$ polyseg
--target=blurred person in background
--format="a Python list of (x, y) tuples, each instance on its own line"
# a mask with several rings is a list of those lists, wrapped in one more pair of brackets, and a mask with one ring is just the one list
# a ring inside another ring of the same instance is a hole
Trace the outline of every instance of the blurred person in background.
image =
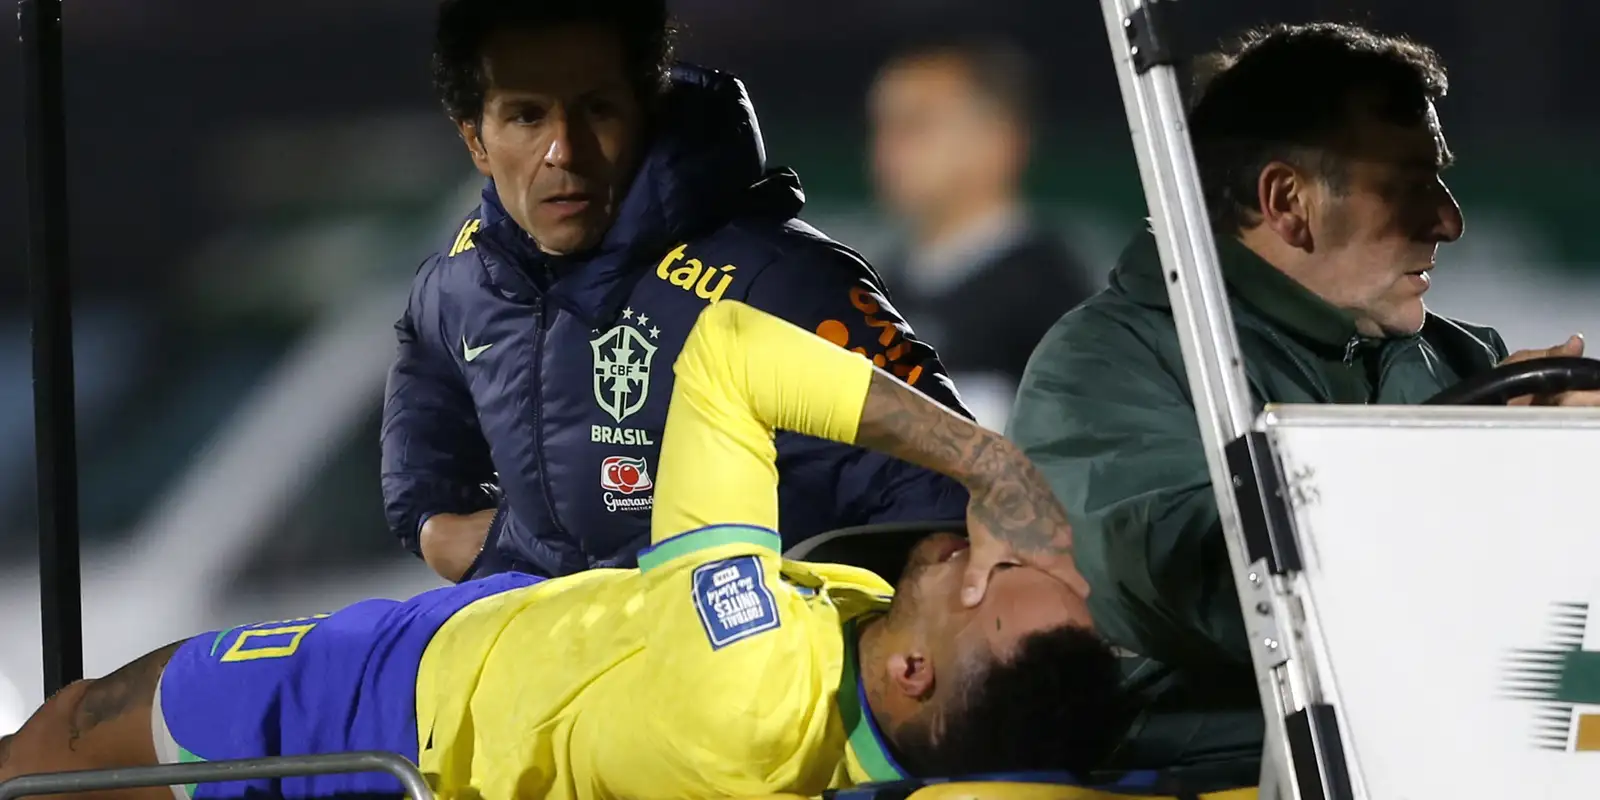
[[(757, 122), (742, 83), (725, 73), (672, 62), (674, 35), (664, 0), (444, 0), (439, 9), (434, 67), (436, 86), (476, 168), (489, 179), (480, 204), (420, 267), (399, 330), (399, 351), (389, 378), (382, 430), (383, 486), (388, 520), (395, 534), (445, 579), (458, 580), (512, 570), (553, 577), (597, 567), (628, 567), (647, 544), (660, 444), (674, 378), (671, 366), (697, 314), (709, 303), (739, 299), (860, 354), (951, 408), (965, 412), (937, 357), (888, 306), (878, 275), (857, 254), (797, 219), (804, 197), (794, 171), (768, 168)], [(872, 523), (961, 518), (967, 494), (957, 482), (890, 457), (786, 432), (777, 439), (782, 527), (789, 544), (831, 529)]]
[(883, 266), (892, 283), (896, 306), (939, 351), (981, 424), (1002, 428), (1029, 355), (1050, 324), (1093, 292), (1083, 268), (1058, 238), (1029, 214), (1020, 186), (1029, 158), (1032, 132), (1032, 75), (1022, 51), (1002, 41), (974, 40), (925, 44), (907, 49), (883, 65), (869, 94), (873, 171), (879, 200), (906, 228), (907, 240)]
[[(1267, 28), (1247, 34), (1197, 70), (1198, 99), (1189, 114), (1190, 130), (1254, 403), (1417, 403), (1505, 361), (1582, 353), (1582, 340), (1510, 356), (1496, 331), (1433, 314), (1424, 304), (1438, 247), (1462, 236), (1464, 216), (1441, 176), (1452, 160), (1434, 105), (1448, 88), (1445, 68), (1431, 48), (1351, 26), (1321, 23)], [(1074, 522), (1080, 564), (1093, 589), (1089, 602), (1102, 631), (1113, 643), (1139, 656), (1125, 666), (1148, 708), (1134, 738), (1119, 751), (1126, 765), (1165, 766), (1258, 756), (1261, 745), (1261, 717), (1250, 653), (1154, 235), (1144, 230), (1126, 248), (1105, 290), (1061, 318), (1039, 346), (1023, 379), (1009, 433), (1045, 472)], [(1576, 393), (1539, 401), (1580, 406), (1596, 403), (1597, 393)]]

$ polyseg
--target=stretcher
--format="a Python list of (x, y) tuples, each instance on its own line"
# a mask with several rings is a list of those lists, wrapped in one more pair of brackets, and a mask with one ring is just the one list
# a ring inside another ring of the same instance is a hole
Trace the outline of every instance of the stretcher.
[(995, 798), (1001, 800), (1257, 800), (1256, 788), (1218, 788), (1214, 782), (1199, 781), (1173, 772), (1141, 770), (1111, 775), (1076, 776), (1069, 773), (1024, 773), (971, 776), (947, 779), (919, 779), (862, 786), (826, 793), (821, 800), (959, 800)]
[[(222, 782), (250, 779), (381, 771), (396, 777), (411, 800), (431, 800), (435, 797), (424, 778), (411, 762), (393, 753), (359, 752), (323, 755), (283, 757), (23, 776), (0, 784), (0, 800), (100, 790)], [(1158, 772), (1128, 773), (1110, 782), (1084, 784), (1069, 774), (997, 775), (948, 780), (914, 780), (858, 787), (824, 793), (822, 800), (1257, 800), (1255, 788), (1199, 792), (1189, 792), (1173, 786)], [(771, 794), (745, 800), (818, 800), (792, 794)]]

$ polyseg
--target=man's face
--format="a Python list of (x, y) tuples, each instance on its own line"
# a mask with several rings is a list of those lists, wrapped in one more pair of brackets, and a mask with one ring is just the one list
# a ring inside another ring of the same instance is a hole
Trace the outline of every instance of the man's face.
[(960, 596), (968, 552), (966, 538), (943, 532), (924, 539), (915, 547), (897, 588), (889, 617), (890, 624), (908, 632), (923, 646), (937, 676), (957, 676), (974, 657), (989, 656), (1005, 661), (1027, 635), (1069, 624), (1085, 625), (1089, 619), (1086, 601), (1066, 585), (1040, 570), (1022, 566), (1006, 566), (993, 575), (983, 601), (973, 609), (964, 607)]
[(874, 180), (879, 198), (895, 213), (915, 220), (935, 212), (972, 179), (986, 172), (1007, 169), (1000, 160), (1008, 156), (1005, 123), (979, 98), (965, 66), (955, 57), (924, 57), (894, 64), (881, 74), (871, 92), (869, 102)]
[(479, 171), (494, 179), (503, 208), (548, 254), (576, 254), (597, 245), (611, 225), (631, 177), (641, 145), (644, 115), (643, 105), (626, 73), (621, 43), (615, 33), (599, 26), (579, 25), (540, 31), (507, 31), (496, 34), (485, 44), (484, 59), (488, 86), (481, 123), (458, 123)]
[(1338, 160), (1343, 166), (1343, 182), (1334, 191), (1325, 184), (1318, 187), (1310, 221), (1313, 263), (1299, 276), (1316, 294), (1356, 315), (1360, 332), (1370, 336), (1414, 334), (1422, 328), (1425, 310), (1423, 296), (1429, 287), (1438, 244), (1457, 240), (1464, 230), (1462, 212), (1439, 174), (1448, 163), (1448, 151), (1430, 107), (1427, 124), (1406, 127), (1364, 118), (1355, 125), (1347, 143), (1338, 149)]

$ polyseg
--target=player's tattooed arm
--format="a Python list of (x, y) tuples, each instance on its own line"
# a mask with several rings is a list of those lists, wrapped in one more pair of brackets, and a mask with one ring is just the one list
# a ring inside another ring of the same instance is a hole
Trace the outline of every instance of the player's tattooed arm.
[(879, 370), (872, 379), (857, 434), (857, 444), (950, 476), (967, 487), (971, 495), (967, 522), (976, 547), (979, 535), (987, 534), (1013, 548), (1020, 557), (1075, 583), (1082, 580), (1071, 565), (1072, 535), (1067, 515), (1042, 474), (1018, 447), (998, 433), (982, 428)]

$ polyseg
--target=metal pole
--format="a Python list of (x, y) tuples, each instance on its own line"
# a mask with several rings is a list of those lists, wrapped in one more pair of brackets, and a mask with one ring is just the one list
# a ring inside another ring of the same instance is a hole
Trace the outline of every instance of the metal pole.
[(13, 800), (17, 798), (136, 788), (339, 774), (354, 774), (383, 771), (395, 777), (411, 800), (432, 800), (435, 796), (425, 778), (409, 760), (394, 753), (373, 751), (309, 755), (107, 769), (103, 770), (25, 775), (0, 783), (0, 800)]
[[(1154, 232), (1225, 539), (1245, 618), (1266, 726), (1260, 791), (1263, 798), (1296, 797), (1299, 776), (1286, 725), (1286, 717), (1310, 705), (1305, 679), (1286, 666), (1302, 645), (1276, 631), (1276, 620), (1291, 620), (1281, 576), (1252, 554), (1236, 488), (1247, 486), (1228, 457), (1229, 449), (1252, 431), (1255, 412), (1193, 149), (1175, 66), (1183, 57), (1172, 40), (1171, 14), (1177, 0), (1100, 0)], [(1258, 454), (1250, 453), (1252, 469)]]
[(47, 697), (83, 675), (79, 545), (78, 488), (66, 192), (61, 0), (18, 0), (19, 40), (21, 45), (27, 166), (29, 283), (31, 299), (42, 634), (44, 687)]

